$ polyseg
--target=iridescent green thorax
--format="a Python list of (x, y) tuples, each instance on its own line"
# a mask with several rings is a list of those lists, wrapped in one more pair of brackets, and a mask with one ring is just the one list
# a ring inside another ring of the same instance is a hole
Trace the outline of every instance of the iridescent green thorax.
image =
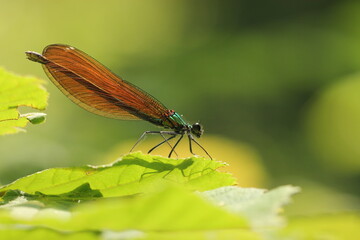
[(188, 129), (192, 127), (191, 126), (177, 113), (173, 110), (169, 110), (164, 114), (164, 118), (165, 118), (162, 123), (164, 127), (173, 129), (178, 130)]
[(187, 125), (188, 125), (181, 116), (182, 115), (177, 114), (179, 113), (174, 113), (173, 115), (169, 117), (170, 119), (174, 121), (178, 124), (182, 126)]

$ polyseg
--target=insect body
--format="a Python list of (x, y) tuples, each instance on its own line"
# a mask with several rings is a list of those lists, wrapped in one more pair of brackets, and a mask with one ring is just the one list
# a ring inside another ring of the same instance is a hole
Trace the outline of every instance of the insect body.
[[(199, 123), (189, 124), (177, 113), (173, 110), (169, 110), (159, 101), (143, 90), (117, 76), (104, 66), (94, 59), (85, 53), (71, 46), (60, 44), (55, 44), (45, 47), (42, 54), (30, 51), (26, 52), (28, 59), (35, 62), (41, 63), (46, 74), (57, 87), (69, 98), (75, 103), (92, 113), (111, 118), (127, 120), (137, 120), (141, 119), (166, 129), (162, 131), (145, 131), (131, 150), (148, 134), (159, 134), (165, 139), (147, 152), (151, 152), (156, 148), (165, 143), (172, 147), (168, 157), (170, 157), (183, 136), (188, 135), (190, 151), (193, 155), (192, 142), (196, 144), (211, 158), (207, 151), (196, 141), (193, 135), (199, 138), (203, 133), (203, 128)], [(180, 136), (173, 146), (170, 145), (169, 141), (177, 136)]]

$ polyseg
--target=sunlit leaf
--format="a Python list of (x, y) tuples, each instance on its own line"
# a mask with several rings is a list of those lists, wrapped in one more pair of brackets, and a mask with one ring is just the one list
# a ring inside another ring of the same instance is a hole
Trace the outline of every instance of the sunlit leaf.
[(190, 240), (192, 235), (198, 239), (206, 239), (207, 236), (231, 236), (244, 237), (241, 239), (260, 239), (257, 233), (251, 231), (245, 218), (229, 212), (214, 205), (182, 187), (171, 184), (166, 184), (159, 187), (158, 191), (144, 195), (139, 195), (129, 198), (116, 198), (94, 201), (81, 204), (70, 211), (63, 211), (47, 208), (41, 208), (34, 204), (23, 202), (19, 204), (0, 209), (0, 222), (8, 227), (4, 229), (14, 228), (23, 231), (19, 226), (31, 227), (37, 229), (45, 227), (55, 231), (64, 231), (71, 235), (79, 233), (81, 231), (100, 232), (104, 235), (120, 236), (126, 233), (130, 234), (131, 229), (136, 229), (136, 233), (146, 239), (154, 239), (163, 237), (163, 239), (182, 239), (179, 237), (185, 237)]
[(58, 231), (42, 227), (32, 227), (18, 226), (8, 229), (1, 228), (0, 224), (0, 234), (2, 238), (7, 239), (28, 239), (33, 240), (37, 239), (66, 240), (80, 240), (84, 239), (89, 240), (99, 240), (101, 235), (100, 233), (96, 232), (86, 231), (66, 233), (62, 231)]
[(299, 240), (316, 239), (338, 239), (345, 240), (358, 239), (360, 235), (360, 213), (348, 213), (346, 214), (327, 214), (319, 216), (295, 218), (290, 220), (289, 224), (284, 230), (280, 231), (279, 238), (284, 239), (295, 239)]
[(67, 208), (71, 207), (75, 204), (85, 201), (92, 200), (102, 197), (101, 191), (91, 189), (89, 183), (84, 183), (84, 184), (69, 192), (56, 195), (47, 195), (37, 191), (33, 194), (29, 194), (19, 190), (8, 190), (2, 198), (3, 200), (0, 204), (5, 206), (18, 198), (22, 198), (31, 201), (35, 200), (40, 202), (44, 204), (44, 206), (49, 207)]
[(40, 117), (41, 113), (24, 116), (20, 115), (17, 108), (20, 106), (26, 106), (41, 110), (44, 110), (47, 104), (48, 92), (40, 85), (44, 83), (40, 80), (35, 78), (18, 76), (8, 72), (1, 68), (0, 69), (0, 135), (14, 133), (21, 131), (29, 121), (33, 123), (41, 123), (44, 119), (44, 114)]
[[(113, 230), (130, 229), (136, 229), (152, 231), (170, 231), (193, 230), (218, 229), (241, 228), (247, 228), (248, 225), (245, 219), (234, 214), (229, 213), (206, 201), (181, 187), (171, 186), (162, 186), (158, 192), (144, 196), (139, 196), (136, 198), (118, 199), (103, 201), (99, 201), (81, 205), (74, 212), (74, 216), (71, 222), (64, 228), (79, 229), (87, 226), (88, 228), (103, 229), (105, 228)], [(112, 219), (115, 215), (116, 222)]]
[(46, 114), (44, 113), (38, 113), (34, 112), (36, 113), (28, 113), (19, 115), (22, 117), (25, 117), (27, 120), (33, 124), (39, 124), (45, 121)]
[(254, 227), (263, 227), (276, 226), (282, 223), (282, 218), (278, 215), (282, 206), (290, 202), (292, 195), (299, 192), (300, 188), (292, 186), (282, 186), (269, 191), (263, 189), (249, 188), (243, 188), (228, 186), (204, 192), (202, 195), (213, 202), (220, 206), (223, 206), (231, 212), (243, 216), (247, 217)]
[(229, 174), (216, 171), (216, 169), (225, 165), (223, 163), (202, 158), (193, 157), (184, 159), (170, 159), (157, 156), (146, 155), (139, 153), (134, 153), (122, 157), (120, 160), (111, 165), (95, 167), (91, 166), (84, 167), (64, 168), (58, 168), (48, 169), (25, 177), (17, 180), (9, 185), (0, 188), (0, 196), (10, 190), (20, 190), (29, 194), (34, 194), (38, 192), (49, 195), (65, 193), (71, 191), (76, 188), (85, 183), (89, 183), (92, 189), (99, 190), (104, 197), (125, 196), (145, 192), (150, 192), (156, 190), (159, 185), (165, 182), (177, 183), (183, 185), (192, 190), (207, 190), (235, 184), (234, 178)]

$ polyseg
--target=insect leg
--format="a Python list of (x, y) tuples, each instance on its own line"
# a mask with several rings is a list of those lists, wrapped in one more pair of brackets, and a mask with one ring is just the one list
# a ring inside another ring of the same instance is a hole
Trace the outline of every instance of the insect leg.
[(205, 150), (205, 148), (200, 145), (191, 134), (188, 134), (189, 138), (190, 141), (194, 141), (207, 155), (212, 161), (212, 158), (209, 153)]
[(144, 137), (148, 134), (160, 134), (160, 131), (145, 131), (140, 137), (131, 149), (130, 152), (134, 151), (133, 150)]
[[(172, 131), (145, 131), (137, 141), (131, 149), (130, 152), (139, 144), (141, 140), (145, 138), (146, 135), (151, 134), (159, 134), (163, 137), (164, 141), (163, 141), (154, 147), (149, 150), (148, 153), (149, 153), (161, 145), (166, 142), (175, 154), (178, 155), (171, 144), (167, 141), (170, 140), (178, 135), (179, 135), (179, 133)], [(165, 136), (163, 134), (173, 135), (171, 137), (167, 138), (165, 138)]]
[(176, 147), (183, 137), (183, 135), (182, 133), (179, 139), (178, 139), (174, 146), (171, 150), (168, 156), (169, 159), (174, 151), (175, 153), (175, 149)]
[(167, 142), (172, 139), (176, 137), (176, 135), (173, 135), (171, 136), (155, 146), (148, 151), (148, 155), (150, 153), (155, 149), (164, 143)]
[[(173, 131), (160, 131), (160, 135), (163, 137), (164, 141), (168, 144), (171, 149), (173, 149), (173, 147), (164, 136), (163, 134), (167, 134), (176, 136), (177, 134), (178, 136), (178, 133)], [(174, 151), (177, 156), (179, 155), (175, 152), (177, 151)], [(168, 138), (171, 139), (173, 138)]]
[(189, 147), (191, 154), (196, 155), (193, 151), (192, 148), (192, 144), (191, 137), (190, 136), (192, 135), (188, 134), (189, 143)]

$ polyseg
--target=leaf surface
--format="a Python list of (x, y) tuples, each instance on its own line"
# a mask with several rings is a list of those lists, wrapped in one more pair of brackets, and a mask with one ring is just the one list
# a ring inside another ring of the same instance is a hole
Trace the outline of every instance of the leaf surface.
[(10, 184), (0, 188), (0, 196), (5, 194), (8, 190), (19, 190), (31, 194), (38, 192), (48, 195), (60, 194), (68, 192), (86, 183), (88, 183), (92, 189), (100, 191), (104, 197), (115, 197), (131, 195), (139, 193), (150, 192), (156, 190), (159, 185), (168, 182), (184, 185), (189, 189), (202, 191), (235, 184), (235, 179), (229, 174), (216, 171), (216, 169), (225, 165), (225, 163), (194, 157), (183, 159), (170, 159), (157, 156), (146, 155), (139, 153), (133, 153), (123, 156), (119, 161), (107, 166), (94, 166), (67, 168), (57, 168), (49, 169), (21, 178)]
[(1, 68), (0, 69), (0, 135), (15, 133), (24, 130), (22, 129), (29, 121), (38, 123), (44, 121), (44, 115), (42, 112), (42, 118), (33, 113), (23, 117), (18, 111), (18, 107), (25, 106), (40, 110), (44, 110), (47, 105), (48, 94), (44, 88), (42, 87), (43, 81), (36, 78), (19, 76), (8, 72)]
[(289, 203), (292, 195), (300, 191), (300, 187), (288, 186), (282, 186), (269, 191), (263, 189), (249, 188), (241, 188), (232, 186), (228, 186), (204, 192), (201, 195), (218, 205), (224, 207), (232, 213), (247, 217), (252, 224), (252, 226), (257, 228), (261, 227), (278, 226), (283, 223), (283, 218), (278, 215), (284, 205)]

